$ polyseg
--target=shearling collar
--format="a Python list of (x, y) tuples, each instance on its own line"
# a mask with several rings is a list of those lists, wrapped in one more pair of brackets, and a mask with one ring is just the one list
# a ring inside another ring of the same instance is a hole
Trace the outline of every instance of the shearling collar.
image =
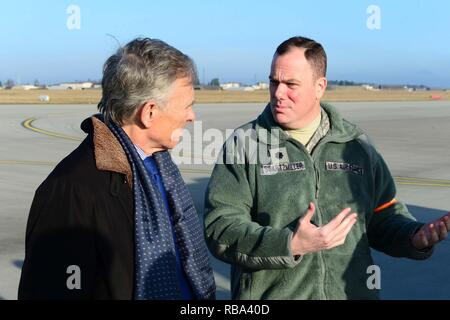
[(97, 169), (104, 171), (110, 171), (125, 174), (127, 183), (131, 187), (132, 185), (132, 171), (126, 155), (122, 147), (117, 139), (107, 126), (100, 120), (94, 116), (93, 116), (83, 121), (81, 127), (84, 131), (92, 134), (93, 138), (94, 152), (95, 160)]

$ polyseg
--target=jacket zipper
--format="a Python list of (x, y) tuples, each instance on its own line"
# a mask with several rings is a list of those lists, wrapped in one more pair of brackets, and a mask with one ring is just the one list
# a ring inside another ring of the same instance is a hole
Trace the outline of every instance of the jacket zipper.
[[(311, 158), (315, 173), (315, 180), (316, 186), (315, 197), (316, 213), (318, 217), (319, 221), (319, 225), (322, 226), (323, 224), (322, 214), (320, 210), (318, 197), (320, 182), (320, 174), (319, 169), (316, 163), (312, 157)], [(326, 264), (322, 251), (319, 251), (318, 254), (319, 259), (322, 278), (321, 284), (320, 286), (322, 298), (326, 300), (327, 298), (325, 291), (326, 269)]]
[[(302, 144), (293, 139), (288, 139), (296, 145), (301, 148), (308, 157), (312, 165), (314, 170), (315, 182), (315, 191), (314, 200), (316, 208), (316, 213), (315, 213), (318, 218), (318, 222), (321, 227), (323, 223), (322, 216), (320, 210), (318, 200), (319, 187), (320, 183), (320, 176), (319, 169), (316, 162), (312, 156), (306, 149)], [(326, 264), (323, 255), (322, 251), (318, 251), (317, 254), (319, 259), (320, 271), (322, 278), (320, 284), (320, 294), (323, 300), (327, 300), (327, 296), (325, 292), (326, 268)], [(313, 153), (317, 154), (318, 147), (322, 144), (323, 140), (314, 148)]]
[[(313, 166), (315, 173), (315, 196), (314, 198), (316, 206), (316, 214), (318, 218), (319, 224), (322, 225), (323, 221), (318, 202), (318, 198), (320, 178), (319, 169), (315, 160), (317, 157), (319, 149), (328, 142), (332, 141), (340, 143), (346, 142), (351, 140), (351, 137), (336, 139), (337, 138), (332, 139), (326, 136), (315, 146), (310, 155), (306, 149), (303, 144), (292, 138), (286, 139), (301, 149), (309, 158)], [(322, 298), (326, 300), (327, 296), (325, 292), (326, 270), (326, 263), (321, 250), (318, 253), (320, 269), (322, 277), (320, 288)]]
[[(325, 136), (316, 146), (312, 151), (310, 155), (314, 167), (316, 179), (316, 191), (315, 195), (316, 209), (319, 219), (320, 226), (324, 225), (323, 224), (322, 214), (320, 210), (318, 197), (319, 193), (320, 183), (320, 170), (319, 165), (316, 159), (318, 159), (319, 151), (323, 145), (328, 142)], [(326, 290), (325, 289), (326, 285), (327, 271), (327, 267), (324, 256), (322, 251), (319, 251), (318, 254), (320, 262), (321, 270), (322, 274), (321, 289), (322, 299), (327, 300)]]

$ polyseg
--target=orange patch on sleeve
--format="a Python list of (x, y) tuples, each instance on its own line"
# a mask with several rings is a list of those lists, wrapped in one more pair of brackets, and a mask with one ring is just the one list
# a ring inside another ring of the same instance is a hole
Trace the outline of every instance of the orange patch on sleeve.
[(373, 211), (376, 213), (377, 213), (395, 204), (396, 202), (397, 204), (397, 200), (395, 198), (393, 199), (387, 203), (384, 204), (378, 207)]

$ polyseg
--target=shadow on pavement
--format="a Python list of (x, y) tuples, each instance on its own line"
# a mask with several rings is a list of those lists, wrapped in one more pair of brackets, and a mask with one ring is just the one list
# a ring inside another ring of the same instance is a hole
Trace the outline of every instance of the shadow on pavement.
[[(381, 270), (381, 299), (450, 299), (450, 283), (447, 269), (450, 264), (450, 241), (447, 239), (435, 246), (435, 250), (433, 256), (426, 260), (422, 261), (417, 261), (401, 258), (393, 258), (372, 250), (372, 252), (375, 263), (379, 265)], [(418, 221), (425, 222), (430, 222), (446, 214), (447, 211), (440, 210), (412, 205), (407, 205), (408, 209)]]

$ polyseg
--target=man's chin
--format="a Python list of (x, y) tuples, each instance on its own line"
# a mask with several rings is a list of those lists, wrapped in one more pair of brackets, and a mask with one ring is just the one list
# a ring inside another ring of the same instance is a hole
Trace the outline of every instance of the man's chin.
[(278, 113), (275, 113), (273, 114), (274, 118), (275, 122), (276, 122), (281, 125), (289, 123), (288, 122), (288, 120), (286, 116), (282, 114)]
[(176, 147), (179, 143), (180, 142), (170, 141), (172, 142), (168, 143), (167, 144), (162, 146), (163, 149), (166, 150), (170, 150)]

